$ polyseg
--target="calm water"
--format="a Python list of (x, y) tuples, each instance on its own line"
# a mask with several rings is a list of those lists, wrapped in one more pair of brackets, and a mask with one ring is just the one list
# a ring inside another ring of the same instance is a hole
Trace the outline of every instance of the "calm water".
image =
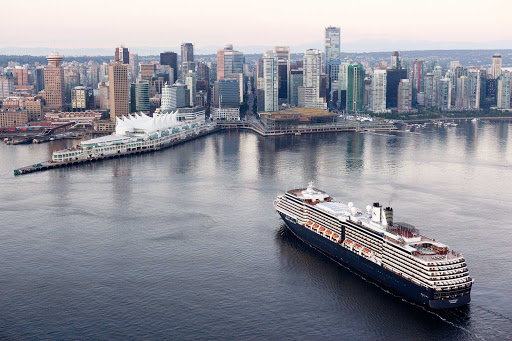
[[(353, 134), (292, 136), (266, 139), (250, 133), (219, 133), (162, 152), (16, 177), (12, 176), (12, 169), (47, 159), (52, 151), (77, 142), (61, 141), (41, 145), (9, 146), (0, 143), (0, 339), (196, 339), (273, 339), (294, 340), (335, 339), (492, 340), (512, 337), (512, 124), (467, 123), (455, 128), (436, 128), (416, 134), (385, 135)], [(305, 185), (310, 180), (341, 201), (352, 201), (361, 208), (374, 201), (394, 206), (395, 220), (413, 223), (424, 234), (440, 240), (463, 252), (475, 282), (470, 306), (435, 314), (389, 293), (300, 242), (287, 231), (271, 203), (284, 190)]]

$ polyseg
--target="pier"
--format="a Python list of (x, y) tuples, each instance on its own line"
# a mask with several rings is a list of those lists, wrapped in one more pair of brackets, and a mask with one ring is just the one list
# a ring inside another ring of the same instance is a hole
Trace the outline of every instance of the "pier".
[(67, 167), (87, 163), (91, 163), (102, 160), (116, 158), (145, 153), (153, 152), (168, 148), (197, 138), (203, 136), (219, 131), (220, 127), (215, 127), (214, 129), (203, 131), (179, 140), (174, 140), (169, 143), (153, 147), (149, 147), (144, 149), (127, 151), (122, 153), (103, 156), (98, 156), (88, 159), (81, 159), (69, 161), (57, 162), (47, 161), (16, 169), (13, 171), (15, 176), (53, 169)]
[(217, 122), (215, 129), (206, 130), (179, 140), (174, 140), (168, 143), (141, 149), (125, 151), (121, 153), (102, 156), (96, 156), (92, 158), (55, 162), (50, 160), (13, 170), (15, 176), (53, 169), (66, 167), (103, 160), (157, 151), (171, 147), (221, 130), (248, 130), (265, 137), (273, 136), (294, 135), (317, 133), (350, 132), (366, 132), (393, 131), (398, 129), (392, 124), (386, 124), (370, 122), (361, 122), (355, 121), (337, 122), (329, 124), (317, 124), (287, 127), (286, 129), (267, 130), (260, 122), (254, 121), (229, 121), (225, 122)]

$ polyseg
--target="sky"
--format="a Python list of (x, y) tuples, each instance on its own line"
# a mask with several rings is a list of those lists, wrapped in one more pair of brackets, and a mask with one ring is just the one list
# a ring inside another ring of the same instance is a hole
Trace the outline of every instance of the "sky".
[(371, 40), (396, 41), (459, 42), (484, 43), (490, 41), (512, 41), (512, 0), (494, 0), (490, 1), (470, 0), (357, 0), (307, 0), (197, 0), (193, 1), (177, 0), (89, 0), (78, 2), (63, 0), (24, 0), (22, 8), (19, 1), (1, 0), (0, 11), (2, 15), (0, 22), (0, 47), (103, 48), (111, 48), (118, 45), (160, 47), (179, 46), (181, 42), (192, 42), (197, 48), (220, 47), (229, 42), (237, 46), (263, 46), (284, 45), (293, 46), (322, 41), (325, 26), (341, 26), (342, 51), (344, 42), (354, 42)]

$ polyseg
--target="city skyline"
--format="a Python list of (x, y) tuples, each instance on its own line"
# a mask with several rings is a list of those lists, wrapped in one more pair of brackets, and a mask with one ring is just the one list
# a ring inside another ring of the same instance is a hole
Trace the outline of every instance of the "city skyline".
[[(186, 41), (194, 42), (198, 52), (229, 43), (241, 47), (246, 47), (286, 45), (298, 50), (304, 50), (304, 44), (316, 49), (322, 32), (327, 25), (341, 27), (341, 51), (356, 50), (359, 41), (361, 51), (369, 51), (375, 41), (397, 42), (388, 49), (417, 49), (418, 42), (430, 48), (438, 44), (441, 49), (446, 44), (480, 44), (484, 47), (490, 42), (507, 47), (512, 26), (506, 15), (512, 10), (512, 4), (505, 0), (494, 1), (494, 8), (502, 8), (491, 16), (481, 16), (483, 7), (474, 1), (465, 3), (463, 7), (459, 5), (435, 0), (427, 7), (419, 7), (402, 0), (395, 0), (393, 7), (374, 0), (366, 0), (363, 24), (361, 16), (347, 15), (359, 9), (360, 5), (340, 3), (330, 0), (322, 2), (319, 7), (330, 8), (317, 17), (311, 16), (310, 9), (303, 6), (294, 6), (288, 1), (272, 3), (272, 7), (266, 6), (271, 1), (265, 0), (258, 6), (251, 9), (251, 16), (260, 20), (263, 25), (250, 25), (240, 4), (232, 0), (223, 0), (213, 3), (201, 1), (192, 26), (187, 16), (178, 16), (169, 21), (169, 13), (181, 12), (177, 4), (160, 1), (149, 1), (159, 9), (152, 12), (151, 25), (130, 25), (130, 22), (140, 22), (139, 12), (115, 0), (107, 4), (94, 0), (89, 1), (87, 6), (82, 7), (78, 15), (65, 1), (53, 0), (50, 5), (30, 0), (26, 5), (33, 10), (25, 12), (26, 19), (22, 27), (17, 29), (17, 34), (4, 36), (0, 48), (13, 47), (23, 48), (41, 46), (59, 49), (66, 48), (104, 48), (121, 45), (147, 47), (175, 47)], [(10, 27), (18, 26), (15, 16), (5, 16), (0, 24), (0, 28), (7, 32)], [(451, 19), (434, 25), (432, 18), (454, 13)], [(17, 10), (17, 5), (11, 2), (3, 5), (5, 14)], [(92, 25), (76, 24), (79, 18), (92, 18)], [(478, 25), (468, 25), (468, 18), (478, 17)], [(44, 25), (39, 25), (41, 17), (60, 19), (45, 21)], [(297, 18), (308, 17), (306, 24)], [(398, 20), (382, 20), (391, 16)], [(220, 6), (228, 10), (219, 13)], [(117, 15), (110, 15), (114, 9)], [(214, 21), (211, 13), (216, 13)], [(282, 16), (289, 12), (291, 16)]]

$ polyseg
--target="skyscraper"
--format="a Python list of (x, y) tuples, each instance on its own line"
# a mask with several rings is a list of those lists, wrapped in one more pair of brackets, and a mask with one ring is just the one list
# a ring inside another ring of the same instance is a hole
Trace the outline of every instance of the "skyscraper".
[(269, 112), (278, 111), (279, 100), (278, 77), (278, 58), (276, 54), (272, 53), (272, 51), (268, 51), (263, 58), (264, 97), (264, 111)]
[(502, 70), (502, 56), (498, 53), (496, 53), (492, 58), (491, 76), (492, 76), (493, 79), (497, 79), (501, 76)]
[(129, 49), (123, 46), (119, 47), (116, 47), (115, 52), (115, 62), (119, 62), (123, 64), (129, 64), (130, 62), (130, 56)]
[(320, 88), (321, 68), (322, 64), (321, 59), (321, 51), (314, 49), (310, 49), (305, 52), (303, 59), (303, 64), (304, 68), (303, 75), (303, 86), (299, 90), (299, 105), (308, 108), (326, 108), (326, 104), (320, 96)]
[(116, 117), (129, 114), (130, 110), (129, 105), (130, 99), (130, 95), (128, 79), (128, 65), (117, 62), (109, 65), (109, 96), (110, 118), (114, 123)]
[(181, 48), (181, 71), (182, 79), (185, 79), (186, 76), (188, 76), (190, 70), (194, 71), (195, 70), (194, 59), (194, 53), (193, 44), (191, 43), (182, 43)]
[(326, 27), (325, 30), (325, 73), (329, 75), (329, 65), (331, 61), (336, 61), (340, 60), (340, 27)]
[(14, 80), (12, 76), (10, 75), (0, 75), (0, 100), (5, 98), (9, 96), (10, 94), (14, 92)]
[(371, 99), (372, 107), (372, 111), (377, 113), (386, 111), (386, 90), (387, 84), (386, 80), (387, 76), (386, 70), (379, 69), (374, 72), (372, 80), (372, 101)]
[(387, 74), (386, 81), (386, 106), (389, 110), (389, 108), (397, 108), (398, 91), (398, 87), (401, 79), (407, 79), (407, 70), (399, 68), (397, 69), (386, 69)]
[(412, 108), (412, 91), (410, 81), (407, 79), (401, 79), (400, 82), (398, 89), (398, 97), (397, 101), (398, 105), (398, 112), (410, 112)]
[(289, 88), (290, 66), (290, 48), (287, 46), (275, 46), (275, 54), (278, 59), (278, 95), (280, 103), (289, 103)]
[(232, 74), (239, 73), (243, 74), (243, 52), (233, 51), (233, 46), (230, 44), (225, 45), (223, 50), (217, 50), (217, 80), (224, 79), (227, 75)]
[(504, 72), (498, 79), (497, 103), (497, 107), (501, 109), (510, 109), (511, 107), (512, 73), (508, 72)]
[(148, 113), (150, 111), (149, 92), (149, 83), (146, 81), (142, 81), (135, 84), (135, 111), (140, 112), (144, 112)]
[(469, 90), (468, 77), (466, 76), (462, 76), (458, 78), (457, 79), (457, 89), (456, 93), (455, 106), (457, 110), (468, 110), (469, 108)]
[(391, 57), (391, 69), (400, 69), (402, 68), (401, 64), (401, 60), (400, 55), (398, 51), (394, 51)]
[(434, 88), (434, 74), (432, 73), (427, 73), (425, 76), (425, 99), (424, 104), (425, 108), (430, 108), (436, 105), (436, 98)]
[(346, 110), (354, 112), (359, 112), (363, 109), (365, 86), (365, 72), (361, 63), (356, 65), (349, 65), (348, 68), (347, 89), (346, 102)]
[(291, 70), (290, 75), (290, 100), (289, 102), (291, 106), (297, 107), (298, 105), (299, 88), (303, 86), (303, 69), (301, 68), (299, 69), (295, 69)]
[(138, 76), (139, 72), (139, 66), (138, 59), (138, 55), (134, 53), (130, 53), (129, 55), (130, 73), (131, 82), (135, 82)]
[(184, 77), (185, 83), (188, 89), (189, 93), (189, 101), (188, 106), (195, 106), (196, 94), (196, 76), (195, 71), (191, 70), (189, 70), (187, 75)]
[(424, 92), (424, 79), (425, 71), (424, 62), (425, 61), (416, 59), (413, 64), (412, 77), (411, 77), (413, 92), (413, 96), (414, 98), (414, 93), (418, 94)]
[(472, 110), (476, 109), (480, 109), (481, 87), (481, 74), (479, 68), (468, 68), (468, 78), (469, 100), (469, 107), (468, 109)]
[(166, 65), (170, 66), (173, 70), (173, 76), (174, 74), (173, 80), (169, 80), (172, 85), (178, 78), (178, 73), (177, 54), (174, 52), (162, 52), (164, 53), (160, 53), (160, 64), (162, 65)]
[(443, 110), (447, 110), (451, 108), (451, 82), (449, 78), (443, 78), (439, 80), (438, 91), (438, 97), (437, 104), (438, 102), (438, 107)]
[(46, 57), (50, 65), (45, 68), (44, 72), (45, 92), (44, 96), (46, 101), (46, 105), (49, 109), (58, 110), (63, 110), (65, 103), (65, 94), (64, 71), (60, 64), (64, 58), (55, 52)]

